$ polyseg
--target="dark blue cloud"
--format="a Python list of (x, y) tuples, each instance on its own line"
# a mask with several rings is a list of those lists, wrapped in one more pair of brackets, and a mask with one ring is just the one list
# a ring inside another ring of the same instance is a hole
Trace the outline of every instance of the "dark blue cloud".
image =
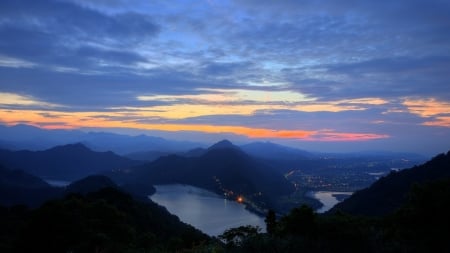
[[(412, 96), (422, 96), (437, 97), (446, 100), (450, 100), (450, 95), (448, 92), (448, 81), (450, 77), (450, 55), (446, 56), (405, 57), (396, 57), (377, 59), (372, 59), (366, 61), (344, 64), (329, 65), (328, 70), (329, 72), (348, 76), (347, 83), (361, 94), (370, 93), (376, 96), (387, 97)], [(350, 88), (345, 90), (350, 92)]]
[(81, 39), (94, 40), (116, 40), (117, 44), (125, 41), (141, 39), (149, 36), (153, 37), (159, 32), (159, 26), (154, 23), (151, 18), (145, 15), (133, 12), (129, 12), (112, 15), (108, 15), (95, 10), (83, 7), (69, 2), (46, 0), (37, 1), (21, 0), (5, 0), (0, 3), (1, 8), (2, 20), (6, 20), (19, 26), (26, 26), (47, 31), (59, 36), (74, 36)]
[(145, 59), (127, 48), (155, 37), (158, 33), (160, 28), (146, 15), (131, 12), (109, 15), (68, 2), (56, 1), (13, 1), (5, 0), (0, 3), (0, 35), (3, 39), (0, 43), (0, 54), (41, 64), (54, 65), (61, 65), (65, 67), (88, 68), (98, 67), (98, 61), (126, 64), (145, 61)]
[(234, 62), (226, 63), (228, 62), (223, 63), (219, 62), (206, 62), (202, 64), (202, 74), (205, 74), (213, 76), (223, 76), (234, 75), (239, 74), (239, 72), (243, 73), (242, 72), (253, 67), (253, 63), (249, 62)]

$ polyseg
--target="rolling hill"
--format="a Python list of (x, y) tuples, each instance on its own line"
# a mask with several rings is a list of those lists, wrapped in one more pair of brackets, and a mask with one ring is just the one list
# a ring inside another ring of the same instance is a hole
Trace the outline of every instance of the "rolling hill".
[(317, 155), (314, 154), (307, 151), (280, 145), (274, 143), (268, 142), (253, 142), (240, 146), (241, 149), (248, 154), (253, 156), (270, 160), (287, 160), (306, 159), (317, 158)]
[(20, 151), (0, 150), (0, 163), (9, 168), (22, 170), (33, 175), (46, 179), (52, 179), (67, 180), (71, 181), (82, 178), (86, 176), (114, 169), (123, 168), (139, 164), (140, 163), (117, 155), (111, 152), (96, 152), (91, 150), (82, 144), (78, 143), (61, 146), (59, 146), (43, 151)]
[(441, 154), (435, 157), (431, 160), (419, 166), (397, 172), (393, 172), (377, 181), (368, 188), (355, 192), (351, 197), (333, 207), (329, 212), (332, 213), (339, 211), (356, 215), (365, 215), (372, 216), (385, 215), (393, 212), (402, 206), (408, 199), (410, 192), (415, 185), (422, 185), (426, 183), (450, 178), (450, 151), (446, 154)]
[(63, 190), (52, 187), (41, 179), (20, 170), (10, 170), (0, 165), (0, 205), (7, 206), (19, 205), (20, 204), (35, 207), (40, 205), (48, 199), (59, 197)]
[(185, 141), (170, 140), (159, 137), (145, 135), (143, 134), (134, 136), (130, 135), (105, 132), (86, 132), (78, 130), (65, 130), (61, 129), (53, 130), (44, 129), (29, 125), (24, 124), (20, 124), (12, 126), (7, 126), (0, 124), (0, 148), (12, 150), (25, 150), (40, 151), (48, 149), (55, 146), (60, 146), (75, 143), (81, 143), (93, 150), (98, 151), (112, 151), (118, 154), (122, 155), (139, 152), (157, 151), (158, 152), (182, 152), (203, 145), (200, 143)]
[(226, 194), (231, 198), (235, 197), (240, 194), (244, 195), (254, 201), (261, 201), (265, 203), (271, 203), (276, 200), (279, 196), (291, 193), (294, 189), (291, 183), (286, 180), (282, 174), (273, 168), (268, 166), (264, 163), (246, 154), (238, 147), (225, 140), (210, 146), (203, 155), (196, 157), (186, 157), (175, 155), (164, 156), (151, 163), (133, 168), (128, 174), (121, 174), (117, 173), (112, 176), (119, 180), (126, 175), (128, 183), (153, 184), (188, 184), (213, 191), (222, 195)]
[[(85, 194), (69, 194), (62, 198), (54, 199), (34, 209), (29, 209), (23, 206), (7, 207), (0, 206), (0, 252), (7, 252), (128, 252), (184, 252), (201, 243), (210, 240), (208, 236), (191, 226), (181, 222), (177, 217), (171, 214), (164, 208), (147, 199), (143, 201), (136, 200), (130, 195), (120, 190), (104, 177), (92, 177), (78, 182), (72, 185)], [(103, 188), (99, 190), (87, 193), (85, 189), (105, 186), (104, 183), (112, 187)]]

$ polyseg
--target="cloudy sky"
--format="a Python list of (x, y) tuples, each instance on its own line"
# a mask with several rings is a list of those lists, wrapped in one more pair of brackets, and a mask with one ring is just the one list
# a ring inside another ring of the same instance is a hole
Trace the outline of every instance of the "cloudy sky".
[(241, 141), (267, 140), (308, 149), (328, 151), (375, 150), (411, 151), (429, 154), (447, 151), (450, 147), (450, 0), (399, 0), (395, 1), (351, 0), (334, 1), (316, 0), (269, 1), (259, 0), (152, 1), (142, 0), (1, 0), (0, 8), (0, 122), (9, 125), (24, 123), (50, 129), (101, 129), (108, 131), (144, 132), (168, 137), (213, 141), (224, 137)]

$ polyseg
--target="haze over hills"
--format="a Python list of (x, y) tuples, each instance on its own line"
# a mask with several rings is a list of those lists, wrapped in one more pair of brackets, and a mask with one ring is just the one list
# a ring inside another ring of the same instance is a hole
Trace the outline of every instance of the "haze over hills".
[(86, 132), (78, 130), (48, 130), (28, 125), (23, 124), (12, 126), (0, 125), (0, 148), (15, 150), (31, 150), (35, 151), (48, 149), (55, 146), (76, 143), (82, 143), (93, 150), (98, 151), (111, 151), (122, 155), (131, 153), (148, 151), (169, 152), (180, 152), (195, 148), (204, 145), (200, 143), (185, 141), (175, 141), (162, 138), (145, 135), (140, 135), (134, 136), (104, 132)]
[(0, 165), (0, 206), (11, 206), (20, 204), (35, 207), (52, 198), (60, 197), (61, 190), (52, 187), (40, 178), (19, 170), (11, 170)]
[(242, 150), (251, 155), (257, 157), (263, 158), (269, 160), (287, 160), (304, 159), (317, 158), (318, 155), (307, 151), (275, 144), (271, 142), (253, 142), (240, 146)]
[(377, 181), (369, 187), (356, 192), (349, 198), (338, 204), (330, 210), (331, 213), (339, 211), (356, 215), (385, 215), (393, 212), (401, 206), (407, 201), (413, 186), (422, 185), (426, 183), (431, 182), (448, 179), (450, 178), (450, 151), (445, 154), (441, 154), (435, 157), (431, 160), (419, 166), (397, 172), (393, 172)]
[[(148, 200), (147, 195), (142, 195), (134, 189), (139, 185), (123, 185), (120, 187), (109, 178), (106, 176), (97, 174), (88, 176), (72, 182), (66, 186), (59, 186), (51, 185), (42, 179), (21, 170), (11, 170), (0, 165), (0, 206), (4, 206), (25, 205), (33, 208), (38, 207), (45, 202), (54, 199), (61, 198), (70, 193), (85, 194), (92, 192), (98, 191), (104, 188), (114, 188), (118, 190), (130, 193), (135, 198), (145, 202)], [(155, 191), (152, 185), (148, 184), (139, 188), (141, 189), (145, 189), (149, 192)]]
[(20, 169), (39, 177), (49, 179), (69, 180), (70, 181), (84, 177), (88, 175), (95, 174), (113, 169), (126, 168), (140, 163), (117, 155), (111, 152), (96, 152), (91, 150), (82, 144), (78, 143), (54, 147), (50, 149), (42, 151), (20, 151), (0, 150), (0, 162), (9, 168)]

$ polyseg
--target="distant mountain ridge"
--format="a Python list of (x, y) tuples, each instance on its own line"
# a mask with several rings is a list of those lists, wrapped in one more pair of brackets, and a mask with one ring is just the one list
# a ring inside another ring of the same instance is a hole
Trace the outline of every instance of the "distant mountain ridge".
[(7, 206), (20, 205), (18, 204), (27, 205), (32, 207), (36, 207), (49, 199), (59, 197), (61, 194), (62, 190), (52, 187), (44, 181), (37, 177), (20, 170), (12, 170), (1, 165), (0, 166), (0, 205)]
[(269, 142), (254, 142), (240, 146), (243, 151), (253, 156), (259, 157), (267, 159), (283, 159), (288, 160), (317, 158), (317, 155), (310, 152), (299, 149), (289, 147), (276, 144)]
[(9, 168), (20, 169), (41, 178), (62, 179), (71, 181), (77, 179), (90, 175), (114, 169), (124, 168), (139, 164), (140, 162), (134, 161), (117, 155), (112, 152), (96, 152), (91, 150), (81, 143), (67, 145), (54, 147), (50, 149), (42, 151), (20, 151), (0, 150), (0, 162)]
[(385, 215), (393, 212), (407, 201), (409, 192), (415, 184), (421, 184), (450, 178), (450, 151), (445, 154), (440, 154), (424, 164), (409, 169), (405, 169), (399, 172), (393, 172), (387, 176), (380, 179), (367, 188), (356, 192), (349, 198), (338, 204), (329, 211), (331, 213), (339, 211), (357, 215)]
[(29, 125), (21, 124), (13, 126), (0, 125), (0, 148), (14, 150), (31, 150), (35, 151), (48, 149), (55, 146), (59, 146), (74, 143), (82, 143), (91, 149), (98, 151), (107, 151), (109, 150), (121, 155), (138, 152), (156, 151), (173, 152), (185, 151), (191, 149), (201, 146), (203, 144), (194, 142), (169, 140), (159, 137), (143, 135), (132, 136), (128, 135), (104, 132), (86, 132), (79, 130), (64, 130), (60, 129), (52, 130), (47, 130)]
[[(109, 178), (103, 175), (91, 175), (73, 182), (64, 187), (58, 187), (50, 185), (40, 178), (32, 175), (20, 170), (11, 170), (0, 165), (0, 206), (4, 206), (25, 205), (31, 207), (37, 207), (46, 201), (63, 197), (65, 195), (73, 193), (82, 194), (86, 194), (106, 188), (113, 188), (121, 191), (125, 191), (133, 195), (133, 197), (144, 202), (148, 201), (147, 196), (138, 195), (134, 189), (135, 185), (125, 185), (120, 187)], [(155, 191), (152, 185), (146, 185), (145, 188), (149, 191)]]

